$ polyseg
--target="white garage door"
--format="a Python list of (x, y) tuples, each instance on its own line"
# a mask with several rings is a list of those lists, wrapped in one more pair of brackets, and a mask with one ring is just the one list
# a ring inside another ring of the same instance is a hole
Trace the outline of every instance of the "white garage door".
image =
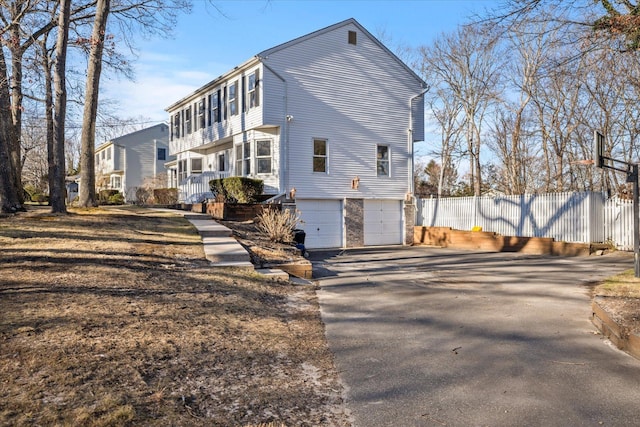
[(402, 202), (397, 200), (364, 200), (364, 242), (365, 246), (388, 245), (402, 244), (403, 240), (403, 225)]
[(343, 246), (343, 225), (342, 204), (340, 200), (306, 200), (297, 199), (296, 206), (300, 212), (300, 216), (303, 222), (298, 226), (306, 232), (305, 246), (309, 249), (328, 248), (337, 248)]

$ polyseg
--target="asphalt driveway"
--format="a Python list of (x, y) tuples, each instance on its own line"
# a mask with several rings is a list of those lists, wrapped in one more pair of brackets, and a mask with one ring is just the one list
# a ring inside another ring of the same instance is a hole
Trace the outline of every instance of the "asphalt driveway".
[(378, 250), (364, 250), (312, 255), (314, 269), (321, 272), (319, 297), (329, 343), (347, 391), (347, 405), (357, 426), (640, 426), (640, 362), (615, 348), (598, 334), (590, 321), (589, 285), (605, 277), (633, 266), (633, 257), (620, 255), (566, 258), (497, 253), (478, 253), (423, 247), (407, 247)]

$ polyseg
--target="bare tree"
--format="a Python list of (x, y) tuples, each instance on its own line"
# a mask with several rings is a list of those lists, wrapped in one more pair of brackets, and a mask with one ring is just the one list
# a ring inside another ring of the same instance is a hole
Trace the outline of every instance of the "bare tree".
[(470, 185), (478, 196), (482, 190), (481, 151), (483, 134), (482, 130), (489, 109), (497, 99), (501, 82), (500, 70), (502, 66), (498, 49), (498, 40), (489, 32), (487, 27), (470, 25), (460, 28), (455, 32), (437, 39), (433, 45), (421, 48), (426, 74), (436, 80), (436, 84), (446, 89), (447, 93), (460, 105), (464, 118), (464, 136), (467, 145)]
[(50, 198), (51, 208), (53, 213), (66, 213), (65, 196), (65, 159), (64, 150), (66, 109), (67, 95), (65, 78), (66, 72), (66, 59), (68, 44), (70, 15), (71, 13), (71, 0), (61, 0), (58, 25), (58, 35), (56, 43), (56, 59), (54, 75), (54, 93), (55, 93), (53, 149), (52, 161), (54, 166), (51, 170), (53, 176), (51, 181), (52, 185), (50, 189)]
[(101, 71), (107, 21), (110, 8), (110, 0), (97, 0), (95, 20), (93, 29), (87, 74), (85, 107), (83, 117), (80, 162), (80, 170), (79, 207), (91, 207), (97, 205), (95, 186), (95, 162), (94, 158), (95, 134), (95, 127), (98, 105), (98, 94)]

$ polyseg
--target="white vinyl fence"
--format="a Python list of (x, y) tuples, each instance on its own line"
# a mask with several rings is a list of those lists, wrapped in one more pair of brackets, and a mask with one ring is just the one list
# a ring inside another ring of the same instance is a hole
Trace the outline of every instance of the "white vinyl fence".
[(443, 226), (461, 230), (469, 230), (475, 227), (482, 227), (482, 231), (489, 231), (509, 236), (540, 237), (550, 237), (559, 241), (588, 243), (611, 242), (620, 250), (633, 250), (633, 216), (632, 202), (618, 199), (606, 199), (602, 193), (590, 192), (570, 192), (533, 195), (418, 199), (416, 225), (431, 226)]

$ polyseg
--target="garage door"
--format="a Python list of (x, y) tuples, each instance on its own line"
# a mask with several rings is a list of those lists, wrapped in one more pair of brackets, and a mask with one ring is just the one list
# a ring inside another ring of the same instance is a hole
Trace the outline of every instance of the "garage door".
[(402, 201), (394, 200), (364, 200), (364, 242), (365, 246), (388, 245), (403, 244), (403, 224)]
[(300, 216), (303, 222), (298, 226), (306, 232), (305, 246), (309, 249), (326, 248), (337, 248), (343, 246), (343, 225), (342, 204), (340, 200), (305, 200), (297, 199), (296, 206), (300, 212)]

